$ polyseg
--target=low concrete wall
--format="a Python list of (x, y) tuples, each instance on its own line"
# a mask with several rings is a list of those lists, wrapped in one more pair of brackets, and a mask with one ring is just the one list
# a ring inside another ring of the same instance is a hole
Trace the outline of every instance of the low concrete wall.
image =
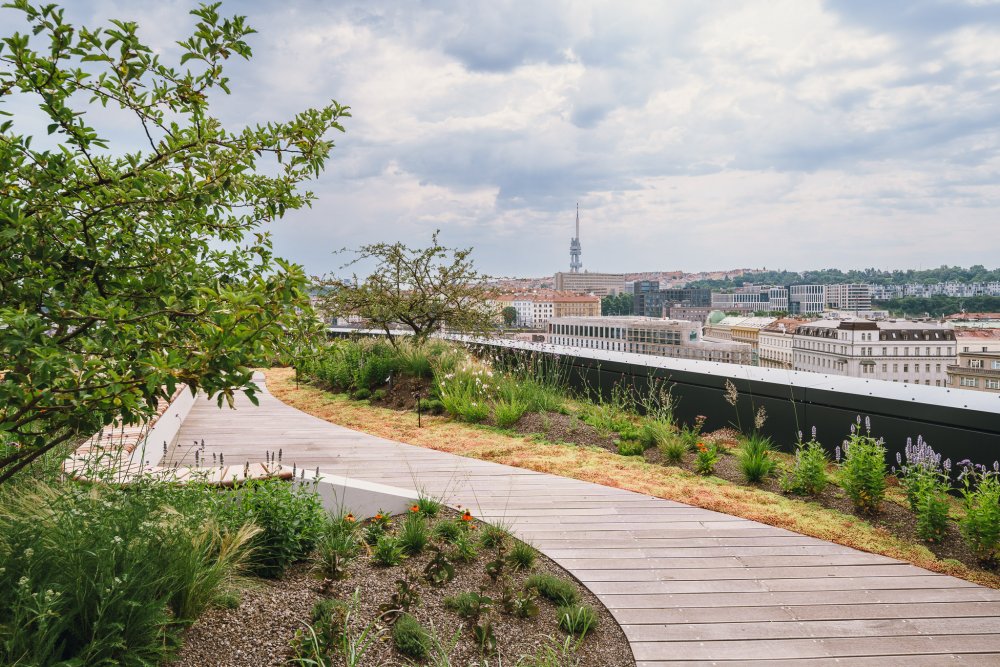
[(349, 512), (359, 519), (368, 518), (381, 511), (390, 514), (405, 514), (418, 498), (416, 491), (324, 473), (308, 475), (305, 479), (296, 479), (295, 484), (317, 491), (326, 510), (335, 515), (345, 512)]

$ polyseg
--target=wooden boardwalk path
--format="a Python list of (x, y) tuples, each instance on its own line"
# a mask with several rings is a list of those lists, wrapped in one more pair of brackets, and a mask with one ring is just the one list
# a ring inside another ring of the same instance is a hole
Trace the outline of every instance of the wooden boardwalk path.
[(265, 451), (283, 450), (283, 463), (413, 489), (444, 498), (449, 505), (468, 507), (480, 518), (508, 522), (516, 534), (565, 567), (597, 595), (623, 626), (638, 665), (649, 667), (682, 664), (805, 664), (938, 666), (943, 665), (1000, 665), (1000, 592), (883, 557), (751, 521), (640, 494), (402, 444), (336, 426), (287, 406), (263, 391), (257, 408), (241, 397), (234, 412), (201, 397), (183, 424), (172, 459), (192, 463), (185, 446), (204, 439), (207, 453), (224, 452), (227, 465), (264, 461)]

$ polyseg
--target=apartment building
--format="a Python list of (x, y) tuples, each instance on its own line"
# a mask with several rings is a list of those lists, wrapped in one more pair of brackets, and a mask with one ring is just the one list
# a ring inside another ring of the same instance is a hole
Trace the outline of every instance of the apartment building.
[(555, 290), (580, 294), (590, 294), (600, 296), (616, 295), (625, 292), (625, 274), (582, 272), (578, 273), (564, 272), (556, 272), (554, 278), (554, 284)]
[(957, 356), (957, 363), (947, 366), (948, 386), (955, 388), (996, 393), (1000, 394), (1000, 351), (989, 352), (979, 351), (972, 352), (959, 352)]
[(941, 325), (901, 320), (874, 321), (865, 319), (815, 320), (799, 326), (793, 336), (793, 368), (797, 370), (943, 387), (947, 382), (947, 366), (955, 363), (956, 343), (954, 331)]
[(751, 349), (751, 364), (758, 365), (758, 347), (760, 330), (776, 321), (774, 317), (737, 316), (727, 316), (716, 322), (708, 322), (704, 328), (704, 338), (709, 341), (720, 342), (732, 341), (749, 345)]
[(956, 327), (954, 331), (957, 343), (957, 354), (983, 352), (1000, 352), (1000, 328), (985, 328), (981, 329), (975, 328)]
[(804, 320), (784, 318), (774, 321), (759, 330), (758, 345), (758, 364), (763, 367), (776, 368), (781, 368), (790, 370), (794, 368), (793, 349), (793, 339), (797, 328), (807, 322)]
[(825, 285), (790, 285), (788, 289), (788, 312), (795, 315), (806, 314), (820, 314), (824, 311), (827, 302)]
[(515, 326), (527, 328), (544, 328), (548, 321), (554, 317), (589, 316), (599, 317), (601, 312), (601, 297), (574, 294), (549, 290), (538, 290), (528, 293), (497, 295), (491, 300), (498, 310), (509, 306), (514, 308), (517, 314)]
[(576, 317), (554, 318), (547, 325), (547, 341), (552, 344), (620, 352), (625, 352), (695, 360), (748, 364), (751, 360), (751, 350), (749, 345), (741, 343), (703, 341), (699, 324), (687, 321), (631, 316), (627, 317)]
[(726, 312), (737, 311), (747, 313), (762, 311), (789, 311), (789, 288), (758, 285), (746, 285), (731, 292), (711, 292), (711, 308)]

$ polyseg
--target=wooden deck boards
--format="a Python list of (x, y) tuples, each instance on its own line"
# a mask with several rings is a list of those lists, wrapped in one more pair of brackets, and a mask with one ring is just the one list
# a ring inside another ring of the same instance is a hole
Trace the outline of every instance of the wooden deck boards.
[(469, 507), (480, 519), (501, 520), (588, 585), (622, 624), (639, 666), (652, 667), (681, 664), (773, 665), (777, 664), (904, 665), (1000, 665), (1000, 592), (883, 557), (727, 515), (617, 489), (414, 447), (335, 426), (286, 406), (263, 391), (257, 409), (244, 399), (237, 399), (237, 410), (218, 409), (213, 401), (199, 399), (185, 422), (168, 460), (186, 465), (193, 463), (194, 442), (206, 441), (205, 454), (224, 453), (227, 466), (265, 461), (265, 453), (281, 450), (283, 464), (424, 491), (456, 506)]

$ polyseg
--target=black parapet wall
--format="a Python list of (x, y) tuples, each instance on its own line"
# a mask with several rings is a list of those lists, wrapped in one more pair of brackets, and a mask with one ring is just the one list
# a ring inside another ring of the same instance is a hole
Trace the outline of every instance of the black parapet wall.
[[(905, 447), (908, 438), (922, 437), (942, 456), (956, 462), (967, 459), (989, 465), (1000, 457), (1000, 395), (831, 376), (813, 373), (772, 370), (705, 362), (693, 362), (550, 346), (516, 347), (485, 343), (489, 347), (502, 347), (507, 354), (543, 354), (558, 357), (572, 389), (609, 401), (616, 388), (631, 390), (635, 395), (666, 390), (674, 404), (674, 414), (681, 424), (692, 424), (699, 415), (705, 417), (706, 432), (729, 426), (747, 433), (754, 429), (754, 417), (762, 406), (767, 418), (760, 432), (771, 437), (782, 450), (792, 451), (801, 433), (808, 441), (815, 426), (818, 438), (831, 452), (849, 436), (851, 425), (870, 419), (872, 436), (884, 438), (891, 459)], [(727, 383), (736, 387), (736, 406), (727, 401)]]
[[(831, 452), (849, 436), (851, 425), (869, 418), (873, 435), (884, 439), (892, 461), (908, 440), (921, 436), (939, 453), (957, 463), (965, 459), (989, 465), (1000, 458), (1000, 394), (825, 375), (825, 374), (666, 358), (498, 339), (485, 339), (456, 335), (445, 337), (485, 348), (495, 355), (543, 355), (557, 361), (573, 390), (609, 401), (616, 387), (629, 387), (636, 393), (668, 391), (674, 406), (674, 414), (681, 424), (692, 424), (699, 415), (704, 416), (706, 432), (729, 426), (750, 433), (757, 410), (763, 405), (767, 418), (760, 432), (771, 437), (782, 450), (792, 451), (801, 432), (808, 441), (815, 426), (818, 440)], [(330, 329), (330, 336), (385, 335), (373, 330)], [(727, 381), (737, 388), (736, 406), (727, 401)]]

